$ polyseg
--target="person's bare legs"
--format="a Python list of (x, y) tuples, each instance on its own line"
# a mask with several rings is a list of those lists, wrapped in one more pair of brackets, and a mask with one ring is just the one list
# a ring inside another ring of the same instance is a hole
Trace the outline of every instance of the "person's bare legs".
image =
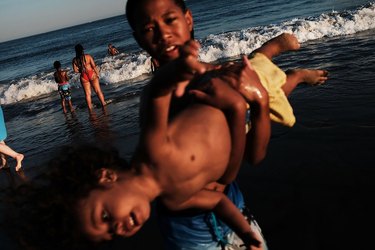
[(65, 102), (65, 101), (62, 97), (61, 101), (61, 105), (64, 113), (66, 113), (67, 112)]
[(304, 83), (311, 85), (319, 85), (325, 83), (325, 82), (328, 78), (328, 71), (324, 70), (308, 69), (293, 69), (295, 70), (290, 70), (286, 71), (287, 77), (286, 83), (282, 86), (282, 90), (283, 90), (286, 96), (288, 96), (299, 84)]
[(15, 169), (17, 171), (19, 171), (21, 169), (22, 165), (22, 160), (24, 159), (24, 155), (17, 152), (10, 148), (10, 147), (6, 145), (4, 141), (1, 141), (0, 144), (0, 153), (3, 154), (7, 155), (15, 159), (17, 163)]
[[(327, 79), (328, 72), (324, 70), (304, 69), (297, 69), (293, 70), (286, 71), (287, 77), (286, 83), (281, 87), (287, 97), (300, 83), (305, 83), (313, 85), (323, 84)], [(295, 51), (299, 49), (300, 45), (297, 38), (292, 34), (284, 33), (268, 41), (264, 44), (258, 49), (254, 51), (266, 55), (270, 60), (284, 52), (289, 51)]]
[(98, 98), (101, 103), (101, 104), (103, 108), (106, 104), (104, 97), (104, 96), (100, 87), (99, 79), (97, 77), (91, 81), (92, 86)]
[(89, 110), (93, 109), (92, 108), (91, 91), (91, 86), (90, 82), (82, 81), (82, 77), (81, 79), (81, 84), (84, 90), (86, 102)]
[(72, 104), (72, 101), (70, 100), (68, 100), (68, 104), (70, 109), (70, 112), (74, 112), (75, 110)]
[(261, 53), (268, 57), (272, 61), (273, 57), (277, 56), (282, 53), (288, 51), (294, 51), (299, 49), (300, 45), (297, 38), (292, 34), (286, 33), (284, 33), (280, 35), (271, 39), (265, 43), (259, 48), (254, 51), (256, 53)]

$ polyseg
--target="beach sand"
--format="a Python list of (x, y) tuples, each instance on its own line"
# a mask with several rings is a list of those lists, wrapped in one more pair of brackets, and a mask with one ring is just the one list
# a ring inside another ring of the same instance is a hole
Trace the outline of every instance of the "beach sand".
[[(349, 128), (331, 128), (314, 130), (297, 126), (281, 137), (271, 142), (267, 158), (259, 167), (247, 169), (243, 169), (239, 177), (239, 181), (249, 205), (262, 227), (270, 249), (303, 249), (307, 250), (326, 249), (371, 249), (372, 241), (371, 232), (367, 230), (373, 226), (370, 220), (375, 207), (370, 197), (375, 187), (373, 179), (375, 174), (371, 160), (373, 150), (358, 152), (358, 148), (375, 149), (372, 144), (375, 134), (368, 128), (363, 131), (356, 131)], [(339, 132), (346, 136), (346, 140), (338, 140), (330, 135)], [(364, 133), (370, 135), (364, 138), (355, 134)]]

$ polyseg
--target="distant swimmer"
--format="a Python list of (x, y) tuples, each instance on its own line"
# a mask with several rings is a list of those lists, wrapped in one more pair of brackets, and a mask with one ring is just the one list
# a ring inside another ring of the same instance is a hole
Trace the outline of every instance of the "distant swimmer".
[(86, 101), (89, 111), (93, 107), (91, 99), (91, 88), (93, 88), (103, 108), (106, 104), (99, 82), (99, 72), (97, 68), (94, 60), (92, 56), (84, 53), (84, 48), (80, 43), (75, 46), (76, 57), (74, 57), (72, 63), (74, 72), (81, 74), (80, 79), (82, 86), (84, 90)]
[(119, 54), (119, 52), (117, 48), (111, 44), (108, 44), (108, 54), (112, 56)]
[(54, 76), (55, 80), (58, 85), (58, 91), (60, 95), (61, 99), (61, 105), (64, 113), (67, 113), (66, 105), (66, 101), (67, 102), (69, 106), (70, 112), (74, 112), (74, 110), (71, 99), (71, 88), (69, 82), (68, 83), (69, 79), (67, 72), (61, 68), (61, 64), (60, 61), (55, 61), (53, 65), (56, 70), (54, 73)]

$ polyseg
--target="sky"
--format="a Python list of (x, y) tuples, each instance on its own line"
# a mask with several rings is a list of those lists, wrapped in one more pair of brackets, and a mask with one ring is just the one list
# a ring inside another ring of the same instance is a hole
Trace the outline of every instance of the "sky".
[(0, 42), (3, 42), (55, 30), (67, 27), (85, 23), (110, 17), (124, 14), (125, 10), (125, 5), (127, 0), (0, 0)]

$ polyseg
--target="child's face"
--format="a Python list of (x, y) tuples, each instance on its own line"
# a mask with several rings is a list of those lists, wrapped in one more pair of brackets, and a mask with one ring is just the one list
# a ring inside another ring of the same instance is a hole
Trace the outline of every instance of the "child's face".
[(116, 183), (112, 183), (104, 188), (92, 190), (87, 198), (79, 201), (77, 211), (78, 219), (82, 227), (83, 233), (91, 240), (97, 242), (105, 240), (111, 240), (114, 235), (125, 237), (129, 237), (135, 234), (142, 226), (149, 217), (150, 213), (150, 201), (144, 198), (146, 197), (136, 189), (129, 185), (129, 188), (119, 185)]
[(136, 10), (136, 14), (134, 36), (140, 46), (148, 52), (151, 56), (159, 61), (159, 63), (163, 64), (179, 57), (179, 47), (189, 40), (191, 39), (191, 32), (193, 28), (193, 19), (190, 11), (185, 12), (172, 0), (147, 0)]

